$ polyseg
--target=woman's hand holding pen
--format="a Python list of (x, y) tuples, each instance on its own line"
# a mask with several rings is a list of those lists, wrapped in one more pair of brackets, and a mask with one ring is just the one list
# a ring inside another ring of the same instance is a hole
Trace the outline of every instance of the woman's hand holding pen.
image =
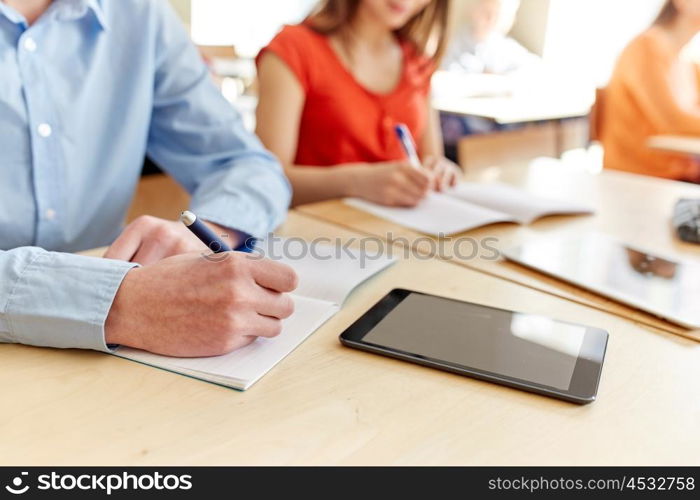
[(427, 157), (422, 162), (416, 149), (416, 144), (409, 127), (405, 124), (399, 123), (394, 128), (398, 140), (406, 155), (409, 162), (416, 170), (429, 172), (430, 176), (430, 189), (437, 191), (443, 191), (455, 185), (461, 176), (461, 172), (455, 164), (443, 157)]
[(423, 168), (431, 172), (433, 180), (432, 189), (439, 192), (444, 191), (456, 185), (462, 179), (462, 171), (456, 164), (444, 157), (427, 157), (423, 163)]
[(389, 206), (410, 207), (417, 205), (428, 193), (433, 182), (432, 174), (424, 169), (416, 169), (407, 160), (363, 165), (353, 169), (353, 177), (348, 187), (350, 196), (359, 197), (380, 204)]
[(354, 169), (349, 188), (349, 195), (387, 206), (410, 207), (415, 206), (428, 195), (431, 190), (438, 191), (443, 191), (457, 184), (461, 176), (460, 168), (445, 158), (428, 158), (421, 168), (417, 168), (407, 160), (363, 165)]

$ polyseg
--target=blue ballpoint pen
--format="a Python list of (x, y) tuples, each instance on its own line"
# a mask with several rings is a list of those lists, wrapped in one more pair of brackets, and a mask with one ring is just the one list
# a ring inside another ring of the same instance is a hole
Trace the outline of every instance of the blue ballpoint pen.
[(220, 253), (232, 251), (232, 249), (215, 234), (205, 223), (198, 219), (196, 215), (189, 211), (183, 211), (181, 214), (180, 219), (189, 230), (196, 236), (214, 253)]
[(402, 146), (408, 158), (411, 165), (416, 169), (420, 169), (422, 165), (415, 148), (413, 139), (409, 129), (405, 124), (397, 124), (395, 127), (395, 131)]

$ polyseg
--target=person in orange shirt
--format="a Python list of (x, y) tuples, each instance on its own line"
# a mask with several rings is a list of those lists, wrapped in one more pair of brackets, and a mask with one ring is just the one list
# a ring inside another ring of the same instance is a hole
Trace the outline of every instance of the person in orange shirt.
[(700, 136), (700, 66), (684, 57), (684, 50), (693, 37), (700, 31), (700, 0), (667, 0), (654, 24), (630, 43), (622, 53), (605, 94), (600, 133), (605, 153), (605, 167), (671, 179), (700, 182), (700, 163), (696, 158), (652, 150), (646, 144), (649, 137), (664, 134)]
[[(293, 187), (293, 205), (352, 195), (389, 206), (415, 206), (432, 189), (443, 189), (456, 183), (459, 169), (445, 158), (438, 118), (430, 105), (430, 79), (445, 48), (449, 0), (323, 0), (305, 21), (298, 25), (286, 26), (257, 57), (260, 101), (257, 111), (257, 134), (268, 149), (278, 156)], [(411, 166), (395, 133), (395, 125), (405, 123), (413, 135), (423, 166), (417, 169)]]

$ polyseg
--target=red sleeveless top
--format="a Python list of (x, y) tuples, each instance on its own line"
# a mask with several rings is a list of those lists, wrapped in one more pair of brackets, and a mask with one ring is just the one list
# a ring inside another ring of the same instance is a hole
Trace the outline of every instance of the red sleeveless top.
[(307, 166), (327, 166), (357, 162), (377, 162), (404, 159), (405, 155), (394, 131), (394, 126), (400, 122), (407, 125), (419, 147), (427, 125), (427, 103), (430, 91), (430, 81), (434, 66), (428, 58), (417, 53), (412, 44), (406, 41), (400, 42), (403, 53), (402, 73), (397, 86), (388, 94), (378, 94), (363, 87), (346, 68), (330, 44), (328, 37), (303, 24), (287, 26), (258, 54), (257, 62), (266, 51), (274, 53), (291, 69), (305, 91), (305, 101), (301, 117), (295, 164)]

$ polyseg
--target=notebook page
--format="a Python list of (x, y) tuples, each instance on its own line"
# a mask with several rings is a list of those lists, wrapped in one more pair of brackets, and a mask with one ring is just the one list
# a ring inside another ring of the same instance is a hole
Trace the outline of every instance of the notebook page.
[(222, 378), (231, 382), (226, 384), (241, 389), (246, 389), (266, 373), (291, 352), (309, 336), (338, 311), (338, 306), (332, 303), (293, 295), (296, 310), (291, 317), (283, 321), (282, 333), (276, 338), (260, 338), (246, 347), (222, 356), (195, 358), (177, 358), (159, 355), (140, 350), (122, 347), (116, 352), (118, 356), (174, 371), (181, 371), (199, 378), (213, 380), (221, 383)]
[(276, 238), (256, 243), (256, 250), (269, 258), (287, 264), (293, 268), (299, 277), (299, 287), (294, 291), (295, 295), (319, 299), (341, 305), (354, 288), (375, 274), (392, 264), (395, 260), (387, 256), (375, 253), (369, 253), (339, 245), (322, 242), (310, 242), (292, 238)]
[(349, 205), (395, 223), (423, 233), (437, 236), (441, 234), (448, 235), (458, 233), (497, 222), (515, 222), (515, 218), (504, 213), (488, 208), (461, 201), (447, 195), (439, 193), (430, 193), (419, 205), (413, 208), (403, 208), (387, 207), (351, 197), (343, 201)]
[(575, 214), (592, 213), (594, 209), (583, 204), (546, 198), (533, 195), (523, 190), (499, 183), (461, 183), (447, 193), (452, 197), (511, 215), (518, 221), (526, 224), (546, 215), (563, 214)]

